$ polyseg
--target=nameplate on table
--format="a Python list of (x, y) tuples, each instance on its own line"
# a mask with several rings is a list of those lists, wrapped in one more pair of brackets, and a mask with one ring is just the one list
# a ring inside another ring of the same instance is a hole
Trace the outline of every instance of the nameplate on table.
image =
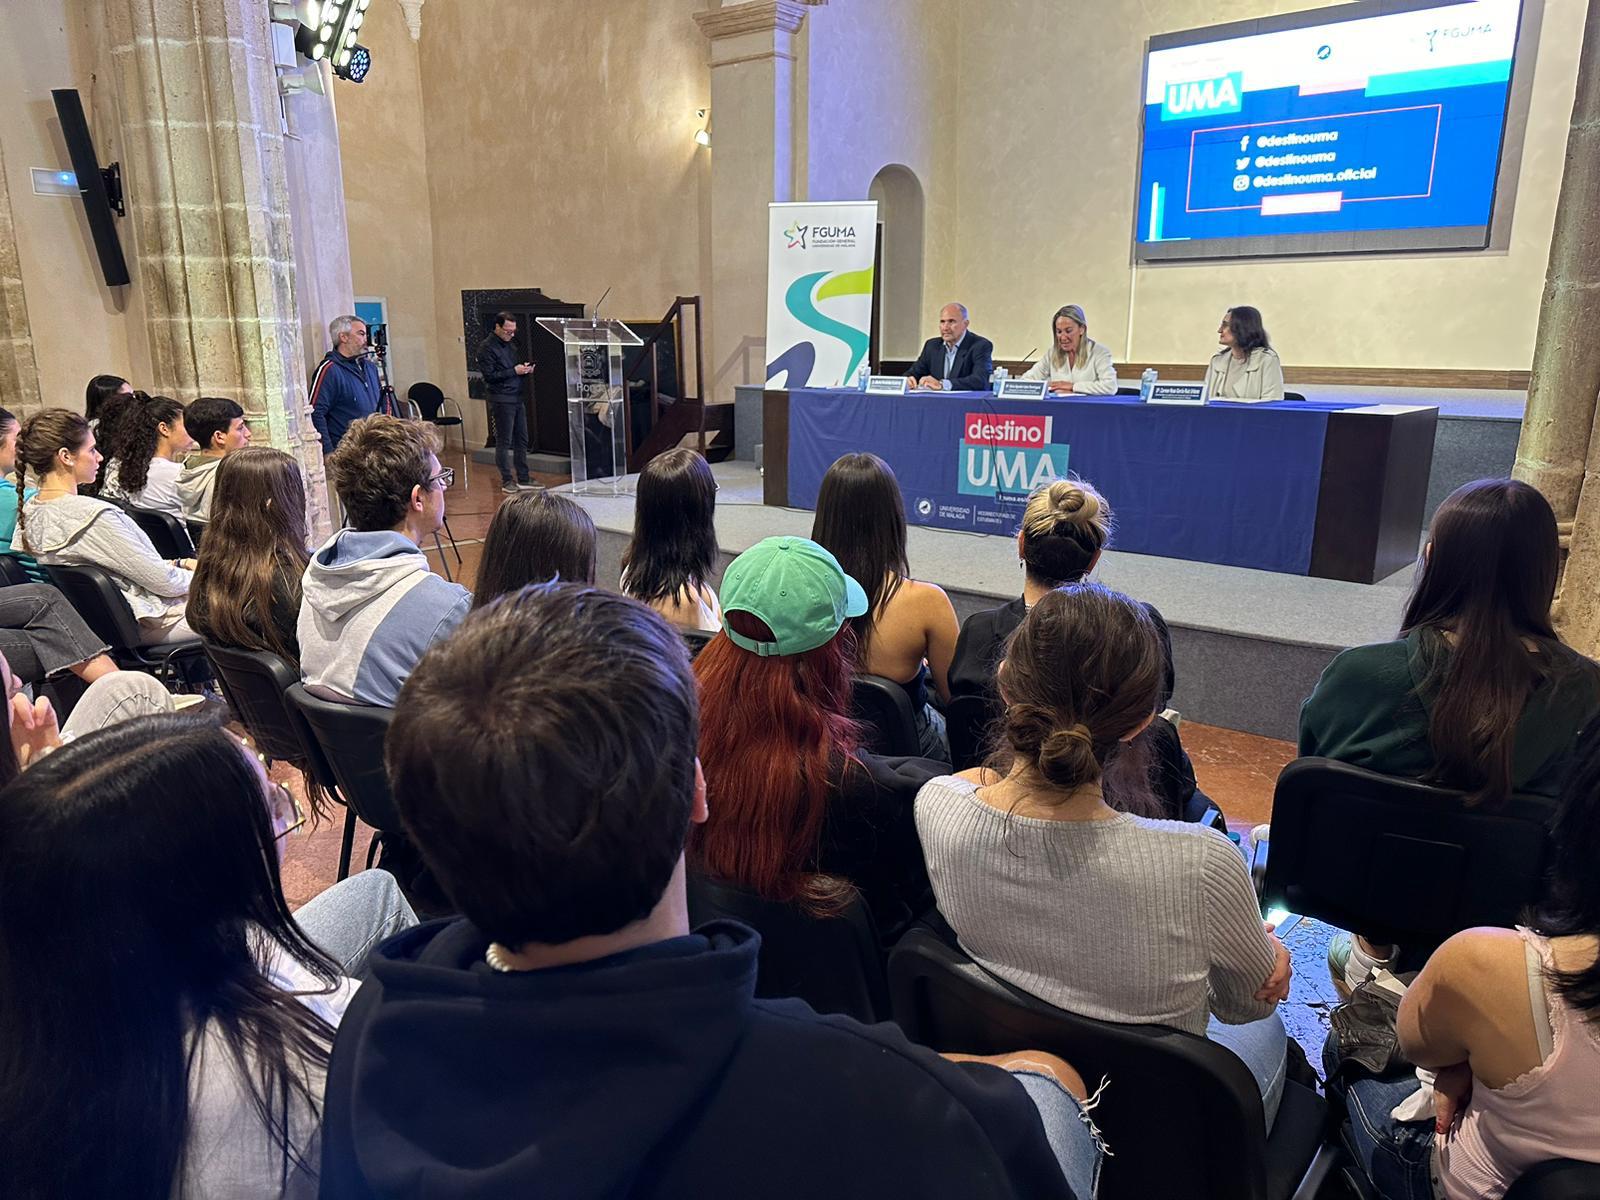
[(1048, 387), (1048, 380), (1006, 379), (1001, 381), (996, 394), (1000, 400), (1041, 400), (1047, 397)]
[(1205, 405), (1207, 398), (1207, 385), (1203, 382), (1188, 383), (1180, 382), (1157, 382), (1152, 385), (1148, 399), (1148, 403), (1179, 405)]
[(878, 395), (901, 395), (908, 391), (911, 382), (908, 376), (892, 375), (873, 375), (868, 378), (866, 390), (867, 394)]

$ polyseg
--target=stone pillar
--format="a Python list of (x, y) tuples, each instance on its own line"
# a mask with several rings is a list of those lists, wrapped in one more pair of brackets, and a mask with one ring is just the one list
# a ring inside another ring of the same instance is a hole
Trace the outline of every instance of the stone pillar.
[(731, 402), (735, 385), (764, 382), (768, 203), (794, 199), (794, 156), (792, 130), (794, 102), (794, 41), (811, 0), (751, 0), (693, 14), (697, 24), (710, 40), (712, 146), (710, 223), (711, 273), (707, 337), (711, 368), (709, 399)]
[(296, 297), (294, 228), (286, 164), (286, 150), (266, 6), (254, 0), (103, 0), (112, 51), (137, 271), (148, 328), (154, 383), (184, 401), (205, 393), (233, 398), (244, 407), (262, 440), (291, 452), (304, 470), (311, 527), (320, 538), (329, 528), (327, 490), (318, 439), (308, 417), (306, 362)]
[(0, 153), (0, 405), (20, 417), (42, 408), (38, 372), (23, 288), (20, 262), (2, 153)]
[(1565, 164), (1538, 327), (1528, 402), (1518, 449), (1514, 475), (1540, 488), (1555, 509), (1566, 555), (1556, 614), (1564, 638), (1590, 656), (1600, 652), (1600, 425), (1596, 421), (1600, 393), (1600, 267), (1600, 0), (1590, 0)]

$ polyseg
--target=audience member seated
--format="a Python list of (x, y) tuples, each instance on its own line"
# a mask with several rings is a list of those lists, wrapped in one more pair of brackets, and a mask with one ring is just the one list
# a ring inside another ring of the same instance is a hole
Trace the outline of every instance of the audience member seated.
[(0, 888), (7, 916), (0, 926), (0, 1013), (0, 1149), (8, 1193), (20, 1196), (301, 1197), (315, 1195), (319, 1112), (329, 1046), (368, 944), (415, 921), (385, 872), (365, 872), (335, 885), (291, 917), (279, 883), (282, 837), (298, 822), (291, 798), (234, 737), (197, 719), (171, 714), (127, 721), (91, 735), (51, 755), (0, 792)]
[[(1420, 571), (1404, 615), (1400, 640), (1352, 648), (1334, 657), (1300, 711), (1299, 754), (1339, 759), (1388, 775), (1408, 777), (1467, 792), (1471, 804), (1494, 806), (1513, 794), (1556, 797), (1569, 766), (1578, 732), (1600, 711), (1600, 667), (1562, 643), (1550, 622), (1560, 557), (1555, 515), (1544, 496), (1524, 482), (1502, 479), (1471, 482), (1453, 492), (1437, 510), (1428, 533)], [(1394, 948), (1340, 935), (1330, 947), (1329, 962), (1336, 982), (1353, 989), (1373, 968), (1389, 962)]]
[[(995, 673), (1009, 637), (1021, 623), (1030, 607), (1055, 587), (1084, 579), (1092, 572), (1112, 534), (1112, 515), (1108, 504), (1088, 482), (1059, 479), (1036, 490), (1029, 499), (1018, 535), (1018, 556), (1025, 573), (1023, 595), (1003, 606), (973, 614), (963, 623), (949, 670), (950, 694), (995, 697)], [(1113, 781), (1107, 781), (1109, 803), (1121, 810), (1185, 820), (1199, 820), (1211, 805), (1208, 797), (1197, 788), (1194, 770), (1173, 723), (1160, 714), (1133, 743), (1148, 761), (1149, 784), (1118, 795)], [(1170, 635), (1164, 619), (1154, 605), (1143, 603), (1161, 641), (1165, 667), (1156, 710), (1167, 710), (1175, 685)]]
[(304, 486), (300, 468), (288, 453), (271, 447), (248, 447), (226, 456), (217, 469), (211, 520), (200, 552), (188, 600), (187, 619), (191, 628), (205, 640), (218, 646), (273, 653), (298, 670), (300, 663), (297, 629), (302, 597), (302, 577), (310, 560)]
[(404, 681), (424, 651), (460, 623), (471, 603), (470, 591), (435, 574), (419, 546), (442, 525), (452, 471), (439, 467), (434, 427), (378, 413), (352, 423), (325, 465), (349, 523), (314, 554), (303, 578), (303, 597), (297, 628), (302, 676), (308, 687), (327, 698), (391, 707)]
[[(20, 428), (17, 416), (0, 407), (0, 551), (20, 562), (29, 578), (39, 583), (48, 584), (48, 575), (32, 557), (13, 550), (12, 543), (23, 497), (16, 484), (7, 477), (17, 469), (17, 453)], [(31, 498), (38, 489), (29, 489), (26, 497)]]
[(920, 784), (948, 769), (944, 763), (921, 759), (883, 759), (858, 750), (858, 730), (850, 719), (853, 649), (848, 618), (866, 612), (866, 595), (826, 550), (804, 538), (768, 538), (738, 557), (725, 573), (722, 595), (725, 628), (694, 659), (701, 690), (700, 750), (711, 817), (690, 835), (690, 858), (698, 870), (776, 902), (799, 903), (820, 914), (836, 910), (859, 888), (887, 941), (932, 903), (914, 818), (913, 803)]
[[(1600, 1163), (1600, 911), (1600, 727), (1592, 727), (1567, 781), (1554, 827), (1555, 858), (1547, 897), (1525, 928), (1475, 928), (1456, 934), (1433, 953), (1400, 1002), (1397, 1031), (1405, 1059), (1434, 1073), (1432, 1111), (1403, 1122), (1392, 1115), (1401, 1102), (1417, 1103), (1422, 1085), (1414, 1075), (1392, 1080), (1361, 1079), (1347, 1086), (1354, 1138), (1362, 1164), (1385, 1200), (1441, 1194), (1451, 1200), (1498, 1200), (1523, 1172), (1542, 1161), (1561, 1157)], [(1430, 1174), (1442, 1181), (1442, 1194), (1430, 1187)]]
[(107, 653), (108, 646), (90, 629), (63, 594), (46, 584), (19, 584), (0, 587), (0, 648), (25, 684), (41, 683), (63, 672), (70, 672), (88, 684), (118, 669)]
[(116, 444), (107, 451), (115, 456), (107, 467), (100, 494), (103, 499), (123, 502), (142, 509), (162, 512), (182, 521), (186, 515), (178, 492), (178, 481), (183, 469), (177, 461), (196, 444), (185, 429), (183, 407), (168, 396), (145, 397), (140, 404), (119, 423)]
[(1286, 397), (1280, 358), (1272, 348), (1259, 311), (1251, 306), (1238, 306), (1227, 310), (1218, 330), (1218, 339), (1222, 348), (1211, 360), (1208, 369), (1208, 386), (1210, 398), (1229, 400), (1282, 400)]
[(836, 557), (846, 574), (862, 586), (870, 604), (865, 614), (852, 617), (859, 669), (900, 683), (910, 699), (924, 756), (949, 762), (944, 716), (929, 703), (929, 681), (941, 703), (949, 698), (947, 675), (959, 630), (953, 607), (942, 587), (909, 579), (904, 501), (892, 469), (875, 454), (846, 454), (829, 467), (820, 487), (811, 537)]
[(184, 620), (184, 606), (192, 576), (193, 560), (168, 561), (160, 557), (148, 537), (125, 511), (106, 501), (78, 494), (78, 486), (93, 479), (101, 461), (93, 433), (84, 417), (65, 409), (47, 409), (30, 417), (22, 428), (19, 454), (23, 484), (31, 471), (40, 486), (22, 507), (12, 547), (47, 565), (71, 566), (92, 565), (106, 572), (137, 618), (144, 645), (189, 639), (194, 636)]
[(134, 390), (129, 381), (121, 377), (108, 374), (93, 376), (86, 386), (85, 397), (85, 416), (92, 426), (96, 427), (101, 415), (102, 408), (110, 397), (117, 395), (133, 396)]
[(717, 487), (706, 459), (694, 450), (679, 447), (652, 458), (640, 474), (632, 538), (621, 556), (621, 591), (657, 610), (674, 625), (711, 632), (721, 629), (721, 614), (712, 580), (716, 570), (718, 555), (714, 518)]
[[(90, 423), (103, 456), (114, 454), (124, 427), (151, 398), (146, 393), (129, 388), (110, 393), (99, 403), (97, 419)], [(108, 461), (103, 457), (94, 479), (83, 484), (80, 488), (81, 495), (98, 496), (108, 474)]]
[[(481, 608), (418, 664), (398, 702), (386, 755), (395, 798), (407, 828), (464, 918), (414, 929), (377, 948), (371, 978), (340, 1029), (329, 1071), (323, 1134), (323, 1194), (345, 1199), (428, 1195), (730, 1197), (1088, 1197), (1096, 1159), (1079, 1101), (1056, 1081), (1082, 1092), (1070, 1068), (1039, 1056), (1050, 1075), (1010, 1075), (985, 1062), (954, 1064), (907, 1042), (892, 1025), (862, 1026), (840, 1016), (819, 1017), (800, 1001), (752, 999), (759, 938), (736, 922), (688, 928), (683, 847), (690, 824), (706, 820), (706, 787), (696, 764), (697, 690), (684, 643), (663, 618), (636, 601), (582, 585), (546, 583)], [(1070, 1161), (1070, 1187), (1051, 1145)]]
[[(30, 700), (22, 690), (24, 682), (13, 670), (5, 655), (0, 654), (0, 686), (4, 686), (8, 739), (0, 739), (0, 788), (11, 781), (18, 773), (64, 745), (97, 730), (135, 717), (174, 712), (178, 700), (159, 681), (142, 672), (112, 669), (92, 682), (79, 697), (65, 723), (61, 724), (48, 697)], [(182, 697), (193, 705), (202, 699), (198, 696)]]
[(932, 780), (916, 798), (916, 817), (938, 905), (968, 954), (999, 976), (1063, 1009), (1104, 1021), (1171, 1026), (1221, 1043), (1243, 1059), (1260, 1087), (1269, 1129), (1281, 1099), (1286, 1069), (1286, 1034), (1274, 1006), (1287, 995), (1291, 971), (1288, 951), (1263, 925), (1243, 857), (1224, 835), (1204, 825), (1148, 819), (1110, 809), (1103, 797), (1104, 781), (1123, 748), (1153, 719), (1166, 665), (1157, 632), (1143, 605), (1098, 585), (1080, 582), (1049, 592), (1035, 603), (1011, 641), (999, 673), (1005, 747), (993, 767)]
[(597, 548), (595, 524), (585, 510), (565, 496), (540, 488), (505, 499), (495, 512), (485, 537), (473, 594), (472, 607), (478, 608), (506, 593), (514, 592), (529, 584), (556, 581), (594, 584)]
[(223, 457), (250, 444), (251, 432), (242, 407), (232, 400), (213, 397), (200, 397), (184, 409), (184, 423), (187, 432), (199, 448), (185, 458), (176, 486), (184, 520), (208, 522), (217, 469)]
[(1081, 305), (1069, 304), (1059, 308), (1053, 318), (1050, 347), (1044, 356), (1024, 373), (1022, 378), (1032, 380), (1049, 380), (1049, 391), (1059, 394), (1115, 395), (1118, 385), (1112, 354), (1108, 348), (1087, 336), (1087, 319)]

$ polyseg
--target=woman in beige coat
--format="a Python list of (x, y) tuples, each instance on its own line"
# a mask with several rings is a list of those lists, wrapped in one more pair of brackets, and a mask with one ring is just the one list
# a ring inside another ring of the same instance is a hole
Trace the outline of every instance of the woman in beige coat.
[(1228, 310), (1219, 326), (1218, 337), (1222, 348), (1211, 360), (1208, 373), (1210, 399), (1260, 401), (1285, 399), (1282, 367), (1278, 356), (1271, 346), (1258, 309), (1250, 306), (1238, 306)]

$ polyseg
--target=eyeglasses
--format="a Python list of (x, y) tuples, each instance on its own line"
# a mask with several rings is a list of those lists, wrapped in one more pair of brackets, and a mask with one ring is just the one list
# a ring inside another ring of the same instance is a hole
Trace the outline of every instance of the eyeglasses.
[(290, 833), (300, 828), (306, 823), (307, 817), (299, 801), (285, 784), (277, 781), (270, 784), (275, 799), (274, 812), (281, 813), (286, 809), (294, 814), (294, 820), (274, 835), (275, 840), (281, 840)]
[(425, 482), (425, 488), (431, 489), (434, 483), (442, 483), (442, 490), (448, 490), (453, 486), (455, 479), (455, 472), (453, 468), (444, 468), (437, 474), (429, 477)]

